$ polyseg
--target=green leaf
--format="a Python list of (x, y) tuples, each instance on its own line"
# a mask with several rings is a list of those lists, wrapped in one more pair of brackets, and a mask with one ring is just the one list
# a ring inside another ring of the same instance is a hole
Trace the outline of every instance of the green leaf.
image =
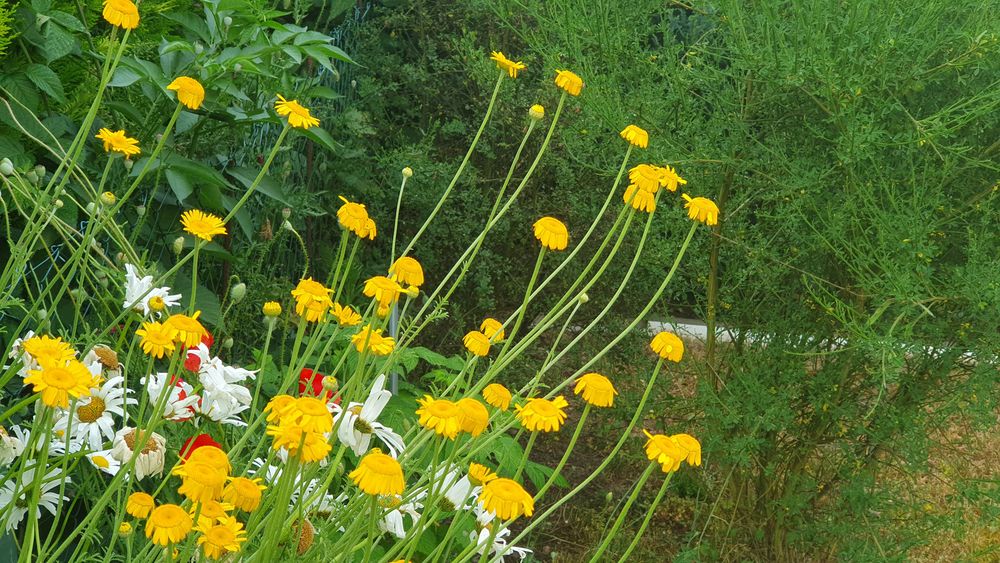
[[(281, 203), (291, 206), (292, 204), (288, 199), (281, 185), (275, 180), (271, 176), (265, 175), (261, 180), (256, 189), (259, 192)], [(241, 183), (246, 188), (250, 188), (259, 171), (246, 167), (231, 167), (224, 171)]]
[(112, 78), (108, 83), (108, 87), (127, 87), (138, 81), (141, 77), (139, 73), (129, 67), (123, 66), (118, 66)]
[(326, 148), (332, 152), (338, 152), (336, 151), (343, 146), (337, 143), (327, 131), (321, 127), (314, 127), (307, 129), (299, 129), (300, 133), (314, 142)]
[(62, 84), (57, 74), (48, 67), (37, 63), (28, 66), (25, 73), (32, 82), (41, 90), (62, 104), (66, 101)]
[[(236, 222), (240, 227), (247, 239), (251, 239), (254, 234), (254, 227), (251, 221), (246, 207), (244, 205), (235, 215)], [(236, 203), (236, 200), (228, 196), (222, 195), (221, 198), (225, 209), (228, 211), (232, 210)]]
[(186, 198), (194, 192), (194, 187), (183, 172), (168, 167), (165, 173), (168, 183), (179, 202), (183, 203)]
[(77, 50), (77, 42), (74, 36), (63, 28), (50, 22), (46, 27), (44, 34), (44, 44), (42, 48), (46, 61), (50, 63), (63, 57)]
[(145, 116), (134, 107), (131, 103), (124, 101), (110, 101), (103, 104), (108, 109), (122, 114), (130, 121), (136, 123), (142, 123), (145, 118)]
[(424, 360), (433, 366), (446, 368), (456, 372), (461, 371), (464, 366), (465, 360), (459, 356), (446, 357), (438, 353), (423, 347), (414, 347), (410, 349), (420, 358)]
[(520, 460), (524, 453), (523, 449), (519, 443), (512, 437), (508, 435), (502, 435), (494, 440), (494, 445), (490, 453), (498, 467), (498, 472), (504, 474), (512, 474), (516, 471)]
[(50, 18), (69, 30), (81, 33), (87, 33), (87, 28), (75, 17), (68, 13), (60, 11), (52, 11), (47, 14)]

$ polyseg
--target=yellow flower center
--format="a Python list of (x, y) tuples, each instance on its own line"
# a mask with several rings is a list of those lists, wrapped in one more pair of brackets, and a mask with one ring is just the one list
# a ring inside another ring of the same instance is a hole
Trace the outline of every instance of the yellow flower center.
[(297, 409), (304, 415), (313, 417), (318, 416), (323, 416), (329, 413), (324, 402), (318, 399), (311, 397), (301, 397), (296, 402)]
[(392, 476), (398, 474), (400, 468), (398, 462), (388, 455), (376, 452), (373, 452), (362, 458), (361, 463), (368, 470), (379, 475)]
[(438, 399), (428, 403), (424, 407), (427, 413), (433, 416), (446, 419), (460, 416), (460, 411), (457, 405), (449, 400)]
[(559, 415), (559, 409), (556, 408), (554, 404), (546, 400), (539, 399), (530, 402), (530, 408), (539, 415), (545, 417), (554, 417)]
[(149, 517), (149, 522), (151, 526), (166, 528), (172, 528), (177, 527), (183, 523), (187, 515), (183, 509), (175, 505), (161, 505), (153, 510)]
[[(135, 451), (136, 433), (138, 430), (134, 429), (124, 435), (123, 439), (130, 450)], [(146, 439), (146, 444), (139, 453), (146, 454), (160, 450), (157, 443), (150, 437)]]
[(159, 312), (165, 310), (166, 306), (164, 300), (159, 296), (154, 296), (148, 301), (148, 305), (151, 310)]
[(492, 494), (502, 500), (509, 502), (519, 502), (522, 498), (524, 494), (523, 488), (515, 482), (509, 479), (500, 478), (490, 482), (488, 485)]
[(93, 348), (93, 351), (102, 365), (110, 369), (117, 369), (121, 366), (116, 352), (110, 348), (101, 346)]
[(88, 404), (78, 407), (77, 411), (77, 415), (81, 422), (88, 423), (94, 422), (102, 416), (106, 409), (106, 405), (103, 399), (96, 396), (92, 396)]
[(43, 381), (49, 386), (62, 390), (66, 390), (73, 389), (77, 384), (77, 377), (69, 369), (62, 367), (50, 367), (41, 371)]
[(99, 455), (95, 455), (90, 458), (93, 463), (98, 467), (106, 469), (110, 467), (110, 462), (104, 457)]
[(208, 542), (220, 547), (225, 547), (234, 544), (236, 541), (236, 535), (229, 527), (222, 525), (217, 525), (208, 529), (208, 530), (205, 534), (206, 539)]

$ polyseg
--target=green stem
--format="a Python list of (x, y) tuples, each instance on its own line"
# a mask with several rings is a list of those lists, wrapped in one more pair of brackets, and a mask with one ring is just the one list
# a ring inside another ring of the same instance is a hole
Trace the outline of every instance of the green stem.
[(535, 431), (530, 434), (529, 438), (512, 480), (518, 481), (520, 478), (534, 445), (536, 439), (539, 433), (538, 431)]
[(674, 472), (670, 472), (666, 477), (653, 502), (648, 509), (642, 523), (633, 540), (618, 561), (618, 563), (625, 563), (631, 554), (638, 545), (653, 516), (655, 510), (661, 502), (667, 490)]
[(540, 502), (543, 496), (548, 489), (552, 487), (568, 460), (580, 435), (592, 405), (587, 402), (581, 414), (576, 428), (570, 442), (567, 447), (565, 452), (549, 478), (536, 494), (534, 498), (536, 504)]
[(601, 561), (601, 557), (617, 534), (621, 527), (631, 507), (637, 498), (643, 486), (648, 479), (656, 465), (655, 463), (650, 463), (638, 480), (634, 487), (632, 492), (613, 525), (609, 533), (604, 539), (590, 560), (590, 563), (594, 563)]

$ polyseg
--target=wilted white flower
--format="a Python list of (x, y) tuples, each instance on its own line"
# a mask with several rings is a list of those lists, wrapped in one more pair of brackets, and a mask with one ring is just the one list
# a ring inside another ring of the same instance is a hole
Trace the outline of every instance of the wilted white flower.
[[(31, 494), (29, 488), (34, 480), (35, 467), (23, 471), (20, 481), (13, 479), (6, 481), (0, 491), (0, 516), (4, 521), (4, 528), (8, 533), (16, 529), (28, 511)], [(52, 490), (59, 487), (61, 480), (60, 469), (57, 467), (50, 470), (42, 479), (38, 503), (35, 507), (35, 515), (36, 519), (41, 517), (41, 511), (43, 507), (54, 516), (58, 505), (62, 501), (69, 501), (68, 497), (62, 496)], [(70, 482), (68, 475), (64, 482)]]
[[(165, 444), (165, 438), (159, 434), (142, 431), (143, 436), (146, 443), (138, 450), (134, 466), (134, 472), (136, 479), (140, 480), (149, 475), (158, 475), (162, 473), (164, 466)], [(116, 432), (110, 454), (114, 459), (123, 464), (127, 464), (136, 450), (137, 428), (126, 427)], [(149, 434), (148, 438), (144, 437)]]
[(170, 287), (153, 287), (153, 276), (148, 275), (139, 278), (137, 268), (131, 264), (125, 264), (126, 275), (124, 309), (134, 309), (141, 312), (145, 318), (162, 316), (168, 307), (177, 306), (180, 302), (181, 294), (170, 294)]

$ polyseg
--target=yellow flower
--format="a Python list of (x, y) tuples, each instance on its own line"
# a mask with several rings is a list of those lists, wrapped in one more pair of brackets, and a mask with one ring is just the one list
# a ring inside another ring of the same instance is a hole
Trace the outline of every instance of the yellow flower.
[(645, 430), (643, 431), (648, 439), (645, 447), (647, 458), (661, 465), (662, 470), (666, 473), (675, 471), (679, 468), (680, 464), (687, 456), (688, 452), (675, 441), (668, 436), (664, 435), (654, 435)]
[(228, 475), (232, 469), (230, 461), (227, 454), (218, 447), (210, 445), (203, 445), (190, 452), (186, 461), (204, 463)]
[(205, 462), (189, 460), (183, 464), (174, 468), (173, 474), (182, 477), (182, 484), (177, 490), (179, 494), (183, 495), (194, 502), (205, 502), (217, 499), (221, 497), (227, 478), (226, 472)]
[(137, 28), (140, 19), (137, 6), (129, 0), (105, 0), (102, 14), (105, 20), (112, 25), (126, 29), (133, 29)]
[(656, 193), (660, 188), (664, 186), (662, 169), (656, 166), (645, 164), (639, 164), (629, 170), (629, 179), (632, 185), (638, 186), (642, 190), (652, 193)]
[(555, 84), (562, 89), (571, 95), (578, 96), (583, 88), (584, 84), (581, 78), (573, 72), (566, 70), (557, 70), (557, 75), (555, 79)]
[(686, 461), (693, 466), (701, 466), (701, 445), (699, 441), (690, 434), (682, 434), (671, 435), (671, 439), (681, 447), (687, 451)]
[(126, 507), (126, 512), (130, 515), (136, 518), (143, 519), (147, 518), (152, 510), (156, 507), (155, 502), (152, 496), (146, 493), (141, 492), (131, 493), (127, 500)]
[(544, 432), (558, 431), (567, 416), (563, 409), (569, 405), (562, 396), (558, 396), (553, 399), (537, 398), (529, 400), (524, 406), (516, 405), (516, 417), (527, 430), (533, 432), (539, 431)]
[(373, 241), (376, 236), (376, 225), (369, 215), (364, 205), (356, 202), (352, 202), (340, 195), (340, 199), (345, 203), (338, 210), (337, 214), (339, 224), (346, 229), (352, 232), (360, 238), (368, 238)]
[(486, 386), (483, 390), (482, 394), (487, 403), (494, 407), (505, 411), (509, 408), (512, 398), (512, 394), (507, 388), (502, 385), (497, 383), (493, 383)]
[(401, 284), (407, 284), (416, 287), (421, 286), (424, 282), (424, 273), (422, 267), (418, 261), (412, 257), (404, 256), (396, 260), (389, 269), (390, 276)]
[(529, 117), (535, 121), (539, 121), (544, 118), (545, 110), (543, 106), (538, 104), (534, 104), (529, 109)]
[(90, 395), (90, 386), (94, 381), (94, 377), (84, 364), (74, 359), (67, 362), (55, 362), (45, 359), (40, 364), (40, 369), (28, 371), (29, 376), (24, 379), (25, 385), (33, 385), (33, 392), (41, 394), (41, 402), (50, 407), (69, 408), (69, 397), (78, 398)]
[(651, 349), (661, 357), (661, 358), (675, 362), (680, 362), (682, 358), (684, 350), (684, 345), (682, 340), (676, 335), (669, 332), (663, 331), (654, 336), (650, 344)]
[(205, 95), (204, 87), (196, 80), (192, 78), (184, 76), (179, 76), (167, 86), (168, 90), (176, 91), (178, 100), (182, 104), (191, 110), (195, 110), (199, 108), (203, 102)]
[(317, 322), (323, 318), (327, 311), (333, 304), (330, 294), (333, 290), (326, 287), (310, 278), (301, 280), (291, 294), (296, 301), (295, 312), (310, 322)]
[(206, 241), (211, 241), (215, 235), (226, 235), (227, 232), (224, 221), (218, 216), (200, 211), (192, 208), (181, 215), (181, 222), (185, 231), (190, 234)]
[(473, 486), (481, 486), (489, 482), (498, 478), (498, 475), (485, 466), (474, 462), (470, 464), (468, 475), (468, 479)]
[(718, 222), (719, 209), (716, 204), (707, 198), (701, 197), (692, 198), (686, 194), (681, 194), (686, 202), (685, 207), (688, 211), (689, 218), (703, 223), (709, 226), (715, 226)]
[(460, 419), (461, 431), (471, 434), (473, 437), (477, 437), (488, 427), (490, 415), (485, 406), (477, 400), (468, 397), (459, 400), (456, 404), (460, 411)]
[(327, 407), (327, 403), (315, 397), (304, 396), (298, 398), (291, 404), (286, 420), (291, 421), (301, 426), (306, 432), (323, 433), (331, 432), (333, 428), (333, 417)]
[(106, 152), (118, 152), (122, 154), (127, 158), (141, 153), (137, 139), (127, 137), (124, 130), (121, 130), (113, 132), (106, 128), (101, 128), (95, 137), (103, 142), (103, 147)]
[(382, 329), (372, 330), (371, 325), (367, 325), (352, 337), (352, 342), (355, 346), (356, 350), (360, 353), (366, 349), (373, 354), (377, 356), (385, 356), (392, 352), (394, 348), (395, 342), (392, 337), (382, 336)]
[(203, 520), (196, 529), (201, 534), (196, 542), (201, 546), (206, 557), (213, 560), (217, 560), (234, 553), (239, 552), (241, 548), (240, 544), (246, 541), (246, 533), (242, 524), (232, 517), (221, 517), (215, 521)]
[(229, 516), (229, 512), (236, 508), (231, 504), (213, 500), (196, 503), (190, 507), (189, 512), (195, 520), (198, 525), (214, 523), (217, 519)]
[(686, 185), (687, 181), (678, 175), (674, 169), (668, 165), (663, 167), (657, 167), (660, 174), (660, 184), (668, 190), (672, 192), (676, 191), (679, 185)]
[(332, 315), (341, 326), (355, 326), (361, 322), (362, 318), (356, 311), (349, 306), (343, 306), (338, 303), (334, 303), (330, 312)]
[(498, 68), (507, 72), (510, 78), (516, 78), (518, 71), (526, 69), (526, 65), (519, 61), (517, 62), (511, 60), (505, 57), (502, 52), (493, 51), (490, 58), (495, 61)]
[(204, 337), (208, 335), (207, 329), (197, 320), (200, 315), (201, 311), (197, 311), (191, 316), (180, 314), (173, 314), (163, 323), (166, 327), (174, 329), (175, 333), (174, 337), (174, 341), (185, 348), (192, 348), (197, 347)]
[(313, 126), (318, 126), (320, 122), (317, 118), (312, 117), (308, 109), (299, 104), (296, 100), (286, 100), (281, 94), (277, 95), (278, 100), (275, 104), (275, 108), (277, 113), (282, 116), (287, 116), (289, 124), (293, 127), (307, 129)]
[(282, 307), (280, 303), (273, 301), (268, 301), (263, 304), (262, 309), (263, 314), (267, 317), (272, 318), (278, 317), (282, 312)]
[(565, 250), (568, 244), (568, 230), (564, 223), (553, 217), (547, 216), (539, 219), (533, 224), (534, 235), (540, 242), (542, 246), (551, 250)]
[(588, 373), (578, 378), (574, 389), (574, 394), (581, 395), (585, 401), (590, 404), (599, 407), (609, 407), (613, 406), (614, 397), (618, 394), (611, 381), (606, 377), (597, 373)]
[(296, 398), (289, 395), (282, 394), (274, 397), (269, 401), (264, 410), (268, 413), (266, 420), (269, 423), (277, 421), (280, 423), (290, 412)]
[(624, 128), (620, 133), (621, 137), (635, 147), (644, 148), (648, 148), (648, 133), (643, 129), (631, 124)]
[(261, 484), (261, 478), (256, 478), (252, 479), (244, 477), (236, 477), (231, 480), (229, 484), (224, 488), (222, 497), (224, 501), (232, 504), (237, 508), (245, 512), (254, 512), (260, 505), (262, 493), (267, 487)]
[(32, 357), (36, 362), (40, 363), (45, 360), (57, 363), (62, 363), (67, 362), (75, 358), (75, 352), (69, 344), (58, 337), (52, 337), (45, 335), (36, 335), (21, 342), (21, 349)]
[(491, 344), (490, 340), (484, 333), (477, 331), (471, 331), (463, 337), (463, 342), (468, 351), (476, 356), (483, 357), (488, 355), (490, 350)]
[(405, 482), (401, 466), (397, 460), (382, 453), (378, 448), (374, 448), (360, 460), (357, 467), (349, 474), (349, 478), (366, 494), (385, 496), (402, 494), (405, 488)]
[(503, 520), (514, 520), (523, 514), (529, 517), (533, 515), (534, 503), (532, 496), (517, 482), (507, 478), (496, 478), (484, 484), (478, 500), (485, 510), (494, 513)]
[(499, 343), (505, 341), (505, 333), (503, 324), (498, 320), (494, 318), (485, 318), (480, 326), (480, 331), (488, 337), (492, 343)]
[(153, 509), (148, 517), (145, 533), (147, 538), (151, 538), (154, 544), (164, 546), (181, 542), (192, 529), (193, 521), (190, 515), (182, 508), (174, 504), (163, 504)]
[(656, 207), (655, 193), (640, 189), (634, 184), (626, 188), (623, 199), (625, 203), (631, 205), (634, 209), (650, 213), (654, 212)]
[(118, 532), (121, 537), (127, 537), (131, 535), (133, 531), (133, 528), (131, 524), (127, 522), (123, 522), (119, 525)]
[(395, 280), (384, 276), (375, 276), (365, 281), (363, 292), (365, 296), (375, 299), (378, 304), (377, 314), (383, 318), (388, 312), (390, 307), (398, 300), (399, 296), (404, 290)]
[(426, 394), (422, 399), (417, 400), (421, 407), (416, 410), (419, 424), (434, 431), (438, 435), (444, 436), (450, 439), (454, 439), (462, 427), (461, 419), (462, 415), (461, 409), (454, 402), (444, 399), (435, 399)]
[(308, 431), (300, 425), (283, 420), (278, 426), (267, 426), (266, 434), (273, 437), (272, 449), (285, 448), (291, 456), (299, 456), (303, 462), (314, 462), (323, 460), (332, 448), (322, 434)]

